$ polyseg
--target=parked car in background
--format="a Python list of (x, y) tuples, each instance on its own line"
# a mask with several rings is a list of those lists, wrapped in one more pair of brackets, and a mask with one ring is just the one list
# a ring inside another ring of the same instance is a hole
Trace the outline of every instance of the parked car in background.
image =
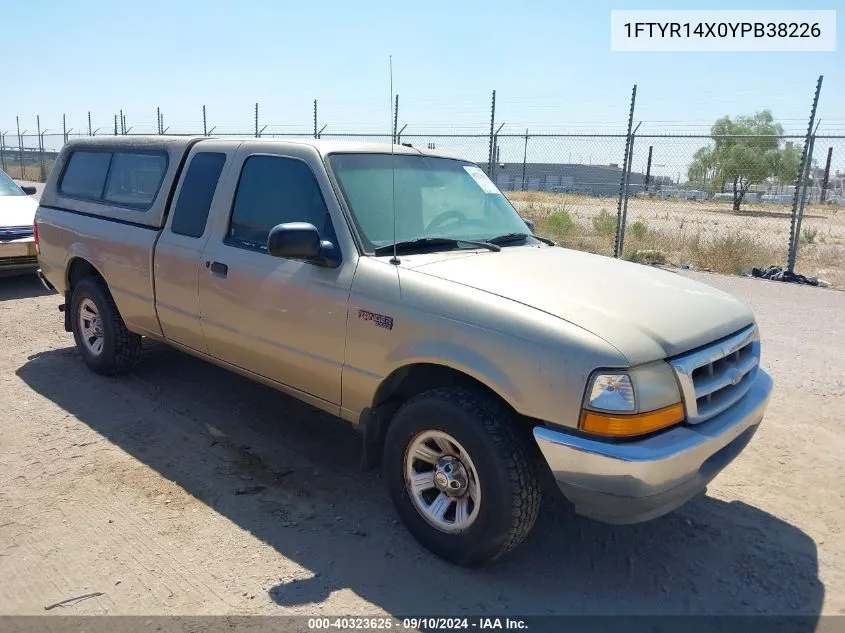
[(4, 172), (0, 169), (0, 276), (4, 276), (35, 272), (38, 268), (37, 253), (33, 232), (35, 215), (39, 202), (32, 197), (36, 192), (35, 187), (26, 186), (22, 187), (17, 184)]

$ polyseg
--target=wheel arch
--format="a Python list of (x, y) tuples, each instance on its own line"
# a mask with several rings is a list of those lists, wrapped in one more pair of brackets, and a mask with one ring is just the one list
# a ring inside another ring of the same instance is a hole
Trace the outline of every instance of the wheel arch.
[(402, 404), (418, 394), (444, 387), (458, 387), (473, 391), (508, 409), (519, 427), (529, 431), (538, 423), (534, 419), (520, 414), (506, 397), (492, 384), (481, 377), (477, 377), (455, 367), (442, 363), (430, 361), (408, 363), (395, 369), (381, 381), (375, 393), (371, 406), (363, 412), (361, 422), (365, 445), (365, 465), (373, 465), (381, 451), (377, 450), (383, 442), (392, 418)]
[(103, 275), (95, 265), (90, 262), (88, 258), (83, 255), (72, 255), (68, 260), (65, 267), (65, 292), (64, 327), (65, 331), (71, 332), (73, 327), (71, 305), (74, 287), (83, 279), (90, 277), (96, 277), (105, 284), (105, 280)]

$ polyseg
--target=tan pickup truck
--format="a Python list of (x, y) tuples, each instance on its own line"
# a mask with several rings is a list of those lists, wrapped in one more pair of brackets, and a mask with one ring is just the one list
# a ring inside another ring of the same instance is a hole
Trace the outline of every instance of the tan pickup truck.
[(339, 142), (153, 136), (86, 139), (66, 144), (42, 195), (35, 226), (42, 280), (64, 296), (65, 329), (72, 331), (84, 362), (97, 373), (126, 373), (138, 359), (142, 337), (158, 340), (281, 390), (346, 420), (362, 432), (365, 464), (380, 459), (389, 492), (405, 525), (425, 547), (449, 561), (468, 566), (492, 559), (517, 546), (531, 530), (539, 510), (543, 471), (550, 472), (577, 512), (605, 522), (635, 523), (663, 515), (703, 492), (708, 482), (743, 450), (761, 422), (773, 383), (760, 366), (760, 338), (752, 312), (731, 296), (671, 272), (561, 248), (536, 235), (482, 170), (470, 162), (408, 147)]

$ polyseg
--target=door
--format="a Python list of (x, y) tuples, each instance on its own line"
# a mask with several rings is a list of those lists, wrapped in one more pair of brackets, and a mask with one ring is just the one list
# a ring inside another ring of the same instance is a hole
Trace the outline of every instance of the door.
[(340, 405), (341, 375), (344, 355), (348, 299), (356, 258), (341, 249), (342, 263), (336, 269), (270, 256), (266, 249), (267, 237), (272, 226), (287, 222), (308, 222), (317, 227), (323, 239), (332, 241), (338, 246), (332, 214), (340, 222), (342, 216), (315, 149), (308, 146), (293, 145), (275, 154), (266, 152), (267, 145), (244, 145), (235, 160), (232, 177), (239, 173), (230, 213), (222, 216), (202, 255), (204, 269), (200, 283), (200, 306), (204, 333), (209, 352), (212, 356), (327, 402)]
[(224, 168), (231, 162), (238, 144), (203, 142), (193, 149), (176, 192), (176, 202), (156, 246), (154, 254), (154, 267), (156, 311), (165, 339), (207, 354), (200, 320), (199, 299), (199, 276), (202, 250), (210, 232), (208, 218), (213, 198)]

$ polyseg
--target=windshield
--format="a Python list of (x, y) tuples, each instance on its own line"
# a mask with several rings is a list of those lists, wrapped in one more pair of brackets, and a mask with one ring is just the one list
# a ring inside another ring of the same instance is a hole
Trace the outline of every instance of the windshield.
[(0, 196), (19, 196), (26, 195), (20, 188), (6, 173), (0, 170)]
[[(371, 252), (380, 246), (428, 237), (438, 237), (482, 241), (510, 233), (530, 233), (525, 223), (504, 196), (477, 166), (464, 161), (415, 155), (366, 154), (340, 153), (329, 155), (329, 162), (341, 187), (366, 251)], [(394, 206), (390, 198), (395, 177), (396, 232), (394, 237)]]

